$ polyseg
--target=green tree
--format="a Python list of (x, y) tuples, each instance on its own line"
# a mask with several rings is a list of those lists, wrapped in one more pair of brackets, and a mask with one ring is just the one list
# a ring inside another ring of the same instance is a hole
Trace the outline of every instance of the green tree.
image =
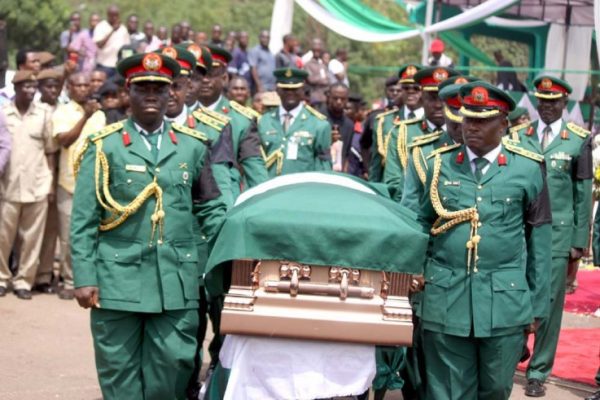
[[(63, 0), (0, 0), (0, 18), (6, 22), (8, 48), (11, 55), (21, 48), (27, 47), (36, 50), (46, 50), (57, 54), (60, 49), (59, 38), (60, 32), (66, 28), (70, 10), (68, 4)], [(10, 66), (15, 67), (13, 57), (10, 57)]]

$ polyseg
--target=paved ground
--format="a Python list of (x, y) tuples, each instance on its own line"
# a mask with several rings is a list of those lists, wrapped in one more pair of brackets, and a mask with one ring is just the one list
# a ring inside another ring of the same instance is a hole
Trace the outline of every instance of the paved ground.
[[(0, 300), (0, 381), (0, 399), (7, 400), (59, 399), (64, 400), (99, 400), (101, 396), (96, 379), (91, 338), (89, 330), (89, 313), (77, 306), (75, 302), (63, 301), (52, 295), (38, 295), (31, 301), (18, 300), (14, 295), (10, 294)], [(574, 400), (583, 398), (594, 388), (578, 385), (565, 386), (564, 381), (558, 384), (549, 384), (546, 400)], [(579, 326), (600, 326), (600, 318), (582, 317), (566, 315), (565, 324), (572, 327)], [(523, 394), (520, 384), (523, 378), (516, 376), (512, 400), (528, 399)], [(385, 399), (400, 400), (401, 396), (397, 392), (393, 392)]]

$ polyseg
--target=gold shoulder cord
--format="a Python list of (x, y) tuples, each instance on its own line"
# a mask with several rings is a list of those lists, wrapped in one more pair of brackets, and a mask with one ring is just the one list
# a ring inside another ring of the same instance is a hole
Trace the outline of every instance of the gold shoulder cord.
[(378, 152), (382, 157), (382, 166), (385, 162), (385, 156), (386, 158), (384, 139), (383, 132), (383, 128), (384, 118), (379, 118), (377, 129), (376, 131), (377, 135), (377, 146)]
[(278, 176), (281, 174), (283, 165), (284, 155), (281, 149), (277, 149), (267, 156), (267, 155), (263, 147), (261, 145), (261, 154), (265, 163), (266, 169), (270, 169), (272, 165), (276, 162), (277, 163), (276, 168), (276, 173)]
[(431, 234), (435, 236), (445, 232), (457, 225), (470, 220), (471, 228), (470, 237), (466, 244), (468, 250), (467, 263), (467, 273), (470, 273), (471, 265), (473, 265), (473, 271), (477, 273), (478, 245), (481, 239), (478, 233), (478, 225), (479, 217), (477, 209), (473, 207), (467, 209), (451, 212), (446, 210), (441, 202), (438, 191), (439, 177), (441, 172), (442, 158), (440, 154), (435, 154), (434, 169), (430, 190), (430, 198), (434, 209), (438, 216), (431, 230)]
[[(426, 171), (427, 165), (424, 159), (423, 152), (419, 146), (414, 146), (412, 152), (412, 157), (416, 172), (419, 178), (424, 186), (426, 182)], [(423, 168), (423, 164), (420, 162), (423, 161), (426, 169)]]
[(99, 229), (102, 231), (109, 231), (119, 226), (131, 215), (138, 211), (145, 201), (154, 195), (156, 198), (156, 203), (154, 212), (151, 217), (152, 225), (152, 231), (150, 241), (151, 244), (154, 239), (157, 228), (159, 229), (159, 236), (158, 243), (162, 244), (163, 240), (164, 222), (165, 213), (163, 209), (163, 205), (162, 190), (158, 184), (155, 176), (153, 183), (148, 184), (130, 203), (124, 206), (118, 203), (112, 196), (109, 189), (109, 165), (106, 156), (102, 151), (102, 140), (95, 141), (96, 147), (95, 177), (96, 189), (96, 196), (101, 206), (112, 214), (110, 217), (102, 221)]
[(70, 154), (69, 160), (69, 164), (72, 168), (73, 172), (75, 178), (77, 178), (83, 157), (89, 146), (90, 139), (86, 138), (75, 150), (75, 151)]
[(400, 162), (405, 172), (408, 164), (407, 136), (407, 126), (405, 123), (401, 123), (398, 128), (397, 150)]

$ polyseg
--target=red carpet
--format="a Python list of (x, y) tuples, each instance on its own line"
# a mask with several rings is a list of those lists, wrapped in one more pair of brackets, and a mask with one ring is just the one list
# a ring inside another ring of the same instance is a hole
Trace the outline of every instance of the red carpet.
[(578, 287), (574, 294), (566, 295), (564, 310), (568, 312), (580, 314), (593, 314), (600, 306), (600, 270), (596, 269), (591, 271), (582, 270), (578, 271), (577, 275)]
[[(562, 329), (560, 335), (556, 358), (552, 373), (552, 376), (567, 380), (580, 382), (588, 384), (595, 385), (594, 378), (597, 372), (600, 346), (600, 329)], [(522, 364), (519, 364), (518, 369), (524, 371), (527, 366), (528, 361)], [(533, 336), (530, 336), (528, 345), (531, 351), (533, 347)]]

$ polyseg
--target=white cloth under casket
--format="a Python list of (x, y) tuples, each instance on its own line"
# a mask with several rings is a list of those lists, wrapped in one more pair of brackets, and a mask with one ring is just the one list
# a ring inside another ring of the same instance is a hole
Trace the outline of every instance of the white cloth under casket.
[(223, 367), (232, 369), (225, 395), (225, 400), (284, 399), (310, 399), (363, 394), (369, 387), (376, 374), (375, 353), (375, 346), (332, 342), (297, 340), (236, 335), (226, 335), (220, 354), (220, 361)]

